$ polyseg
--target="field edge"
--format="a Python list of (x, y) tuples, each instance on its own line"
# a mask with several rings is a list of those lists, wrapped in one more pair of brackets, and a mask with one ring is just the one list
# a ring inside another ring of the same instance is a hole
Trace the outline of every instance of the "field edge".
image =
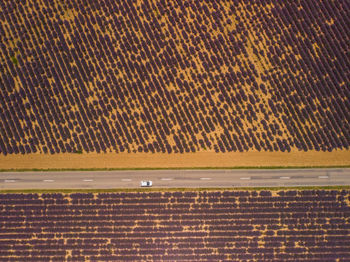
[(303, 152), (296, 151), (287, 153), (279, 152), (232, 152), (226, 153), (204, 152), (180, 154), (165, 154), (161, 153), (153, 154), (140, 153), (130, 154), (126, 153), (119, 154), (107, 153), (99, 154), (95, 153), (79, 154), (57, 154), (53, 155), (39, 154), (0, 156), (0, 170), (31, 170), (33, 171), (42, 170), (126, 170), (185, 169), (191, 169), (195, 168), (202, 169), (216, 169), (220, 168), (225, 169), (260, 168), (270, 169), (273, 168), (297, 168), (350, 167), (350, 150), (340, 150), (336, 151), (328, 152), (313, 151)]
[(167, 168), (165, 167), (143, 168), (60, 168), (62, 169), (57, 168), (41, 169), (36, 168), (30, 169), (15, 169), (17, 168), (9, 169), (0, 169), (0, 172), (60, 172), (77, 171), (75, 172), (82, 171), (119, 171), (138, 170), (142, 171), (143, 170), (212, 170), (210, 169), (217, 170), (229, 170), (260, 169), (272, 170), (279, 169), (329, 169), (350, 168), (350, 165), (336, 165), (332, 166), (245, 166), (223, 167), (174, 167), (176, 168), (171, 167)]
[(19, 193), (102, 193), (125, 192), (170, 192), (187, 191), (185, 192), (194, 191), (256, 191), (262, 191), (266, 190), (271, 191), (296, 190), (350, 190), (350, 185), (341, 185), (337, 186), (289, 186), (283, 187), (279, 186), (273, 187), (232, 187), (222, 188), (218, 187), (206, 188), (126, 188), (104, 189), (22, 189), (24, 190), (16, 189), (12, 189), (4, 190), (0, 189), (0, 194)]

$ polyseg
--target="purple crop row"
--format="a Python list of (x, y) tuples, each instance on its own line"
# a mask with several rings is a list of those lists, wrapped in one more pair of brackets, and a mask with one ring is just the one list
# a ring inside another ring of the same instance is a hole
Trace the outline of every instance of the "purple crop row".
[[(119, 192), (97, 193), (98, 194), (90, 193), (72, 193), (68, 195), (72, 199), (84, 200), (101, 199), (112, 199), (116, 200), (133, 199), (138, 198), (146, 201), (149, 199), (170, 198), (174, 197), (177, 199), (185, 197), (186, 198), (191, 198), (195, 197), (204, 198), (211, 198), (220, 199), (232, 197), (245, 197), (251, 201), (257, 201), (254, 199), (266, 199), (269, 201), (275, 201), (276, 199), (280, 199), (284, 201), (293, 201), (297, 199), (293, 198), (284, 198), (287, 197), (311, 197), (307, 199), (309, 201), (313, 199), (318, 200), (319, 197), (338, 196), (346, 196), (349, 192), (346, 190), (322, 190), (319, 189), (315, 190), (282, 190), (276, 192), (276, 198), (265, 198), (272, 196), (272, 191), (260, 190), (262, 191), (225, 191), (221, 192), (213, 191), (201, 191), (195, 192), (191, 191), (179, 192)], [(61, 200), (65, 198), (65, 195), (60, 193), (44, 193), (40, 194), (36, 193), (12, 193), (10, 194), (0, 194), (0, 199), (33, 200), (38, 200), (39, 198)]]

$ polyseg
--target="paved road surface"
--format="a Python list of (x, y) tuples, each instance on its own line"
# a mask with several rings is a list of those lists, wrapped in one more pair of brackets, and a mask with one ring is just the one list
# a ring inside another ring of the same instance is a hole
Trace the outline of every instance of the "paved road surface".
[(141, 180), (153, 180), (153, 187), (169, 188), (174, 187), (232, 187), (261, 186), (283, 186), (336, 185), (350, 185), (350, 168), (345, 169), (294, 169), (272, 170), (169, 170), (124, 171), (84, 171), (46, 172), (0, 172), (0, 189), (86, 189), (93, 188), (97, 189), (120, 188), (134, 188), (139, 187)]

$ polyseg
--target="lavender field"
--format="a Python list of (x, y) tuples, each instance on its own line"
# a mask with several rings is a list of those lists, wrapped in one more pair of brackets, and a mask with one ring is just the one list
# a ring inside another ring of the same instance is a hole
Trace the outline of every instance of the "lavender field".
[(62, 193), (0, 194), (0, 261), (243, 261), (247, 260), (272, 261), (350, 261), (350, 190), (323, 190), (233, 191), (223, 191), (145, 192), (85, 193)]
[(273, 151), (289, 152), (293, 150), (308, 151), (348, 150), (350, 141), (349, 111), (350, 107), (349, 32), (349, 2), (345, 0), (255, 1), (154, 1), (90, 1), (46, 0), (24, 1), (0, 1), (0, 155), (13, 154), (91, 152), (144, 152), (183, 153), (205, 151), (222, 152)]

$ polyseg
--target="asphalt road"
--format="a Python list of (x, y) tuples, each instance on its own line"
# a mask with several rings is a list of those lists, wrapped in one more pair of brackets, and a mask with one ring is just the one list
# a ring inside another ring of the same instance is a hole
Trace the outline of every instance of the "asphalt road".
[(294, 169), (272, 170), (254, 170), (250, 169), (246, 170), (156, 170), (134, 171), (76, 171), (54, 172), (0, 172), (0, 189), (84, 189), (135, 188), (140, 187), (140, 180), (151, 180), (153, 183), (153, 187), (162, 188), (181, 187), (185, 188), (212, 187), (234, 187), (267, 186), (306, 186), (315, 185), (319, 186), (328, 185), (350, 185), (350, 168), (343, 169)]

